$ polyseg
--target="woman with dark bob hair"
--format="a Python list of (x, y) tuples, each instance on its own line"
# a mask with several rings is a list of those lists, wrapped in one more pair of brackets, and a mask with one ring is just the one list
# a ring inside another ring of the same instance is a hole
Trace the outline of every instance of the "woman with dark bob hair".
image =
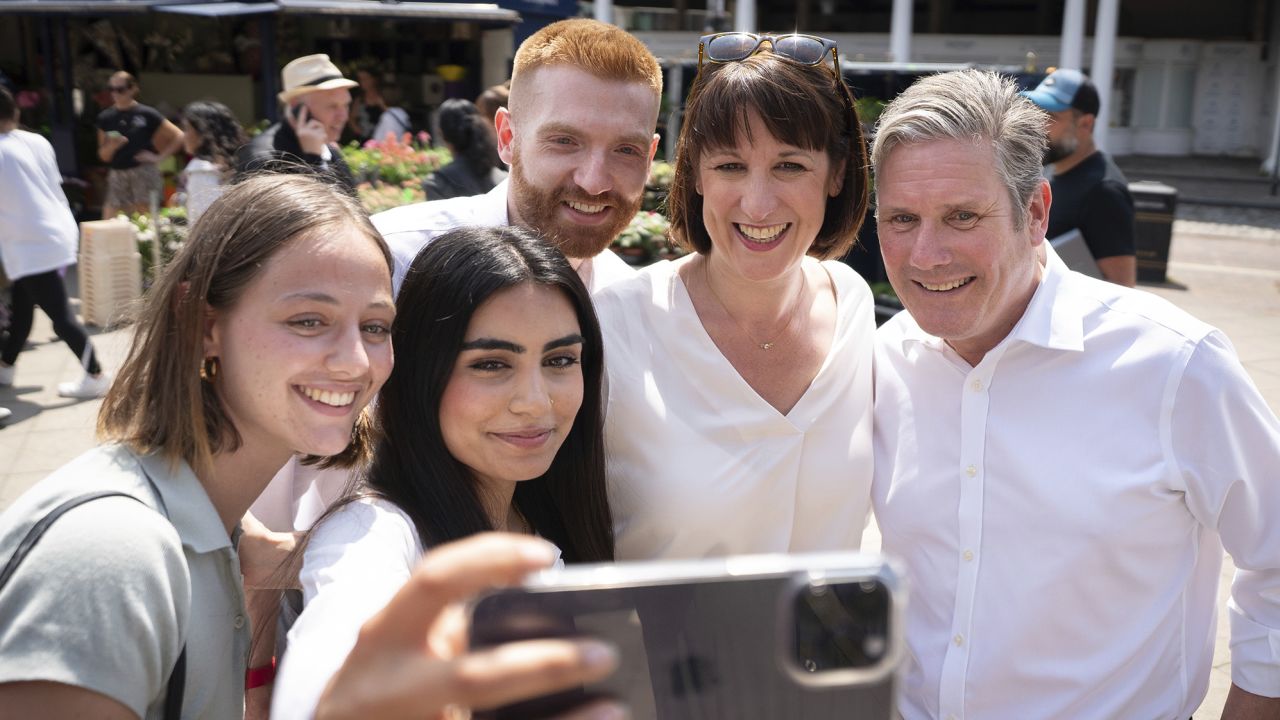
[(561, 253), (524, 229), (497, 227), (457, 229), (441, 236), (416, 255), (400, 290), (392, 339), (399, 358), (376, 403), (377, 442), (363, 483), (317, 522), (307, 543), (301, 574), (305, 608), (292, 628), (272, 711), (275, 718), (309, 717), (324, 689), (356, 641), (361, 623), (403, 584), (425, 552), (429, 559), (440, 544), (493, 530), (541, 536), (559, 548), (564, 563), (612, 561), (613, 545), (604, 476), (601, 343), (599, 326), (586, 288)]
[(506, 173), (499, 169), (501, 161), (497, 151), (495, 135), (480, 114), (476, 105), (464, 99), (450, 99), (443, 103), (436, 114), (440, 137), (453, 155), (453, 159), (449, 164), (430, 174), (424, 181), (423, 186), (429, 200), (485, 194), (505, 177)]
[(605, 439), (610, 452), (609, 481), (619, 559), (702, 557), (746, 553), (858, 548), (868, 508), (872, 472), (871, 419), (873, 303), (867, 283), (838, 259), (851, 248), (867, 208), (866, 147), (850, 93), (839, 74), (835, 43), (814, 36), (723, 33), (702, 38), (699, 74), (691, 90), (678, 141), (675, 176), (668, 200), (673, 239), (694, 252), (678, 261), (658, 263), (595, 298), (605, 332), (609, 396)]
[[(253, 540), (240, 533), (240, 519), (280, 466), (296, 453), (326, 465), (352, 466), (366, 456), (371, 440), (364, 408), (392, 371), (391, 252), (357, 203), (327, 183), (301, 175), (270, 175), (247, 180), (216, 199), (140, 306), (131, 350), (101, 406), (97, 431), (104, 442), (34, 486), (0, 515), (0, 707), (5, 717), (240, 718), (269, 687), (274, 670), (269, 657), (250, 661), (250, 633), (240, 555)], [(490, 585), (511, 583), (554, 560), (553, 548), (538, 539), (489, 535), (438, 549), (363, 629), (360, 643), (319, 709), (322, 717), (423, 717), (460, 702), (506, 702), (523, 693), (536, 695), (601, 676), (609, 662), (588, 666), (581, 647), (563, 644), (514, 660), (491, 655), (442, 658), (422, 645), (442, 607)], [(467, 660), (485, 662), (485, 679), (467, 673)], [(360, 713), (376, 697), (379, 713)]]

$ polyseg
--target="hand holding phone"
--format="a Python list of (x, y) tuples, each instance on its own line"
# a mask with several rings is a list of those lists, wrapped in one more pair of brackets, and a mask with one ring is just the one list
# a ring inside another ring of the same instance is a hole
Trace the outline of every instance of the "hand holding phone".
[(307, 106), (303, 103), (289, 104), (286, 110), (286, 119), (294, 130), (302, 150), (307, 153), (314, 155), (320, 155), (328, 141), (327, 131), (320, 121), (312, 117)]
[(529, 573), (549, 566), (555, 554), (545, 541), (523, 536), (487, 533), (431, 549), (389, 605), (363, 626), (355, 647), (322, 696), (316, 716), (348, 718), (397, 718), (448, 717), (449, 708), (489, 708), (603, 679), (617, 666), (617, 654), (597, 641), (551, 639), (509, 644), (468, 653), (459, 603), (490, 587), (517, 583)]

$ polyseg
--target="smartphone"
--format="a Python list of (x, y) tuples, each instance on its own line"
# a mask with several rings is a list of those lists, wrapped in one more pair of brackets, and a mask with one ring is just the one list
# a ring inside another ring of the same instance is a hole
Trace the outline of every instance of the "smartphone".
[(643, 562), (575, 566), (537, 573), (523, 587), (493, 591), (471, 605), (470, 645), (477, 649), (513, 641), (549, 637), (593, 637), (612, 642), (620, 652), (620, 668), (603, 682), (485, 712), (475, 712), (475, 718), (548, 718), (603, 697), (622, 701), (636, 720), (690, 720), (708, 718), (742, 720), (888, 720), (893, 717), (896, 673), (903, 651), (901, 628), (906, 580), (898, 569), (880, 556), (856, 553), (742, 556), (711, 560)]

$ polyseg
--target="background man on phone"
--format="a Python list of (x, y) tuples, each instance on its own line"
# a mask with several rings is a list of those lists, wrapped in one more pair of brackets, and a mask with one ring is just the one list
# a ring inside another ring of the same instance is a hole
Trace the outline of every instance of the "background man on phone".
[(1280, 424), (1250, 380), (1225, 335), (1157, 297), (1070, 271), (1045, 241), (1052, 191), (1040, 173), (1048, 119), (1009, 80), (993, 73), (966, 70), (923, 78), (893, 101), (880, 116), (873, 152), (879, 237), (889, 279), (907, 309), (880, 328), (876, 341), (874, 506), (886, 550), (904, 558), (914, 584), (906, 618), (908, 655), (900, 709), (904, 718), (1189, 718), (1206, 695), (1213, 658), (1223, 547), (1239, 567), (1230, 591), (1232, 687), (1223, 712), (1226, 718), (1280, 718)]
[(354, 193), (355, 183), (353, 175), (343, 159), (337, 142), (348, 119), (352, 99), (349, 89), (358, 85), (355, 81), (345, 78), (325, 53), (299, 57), (286, 65), (282, 70), (283, 90), (278, 97), (285, 104), (284, 119), (268, 128), (239, 150), (237, 161), (237, 174), (260, 171), (279, 172), (313, 172), (328, 176)]

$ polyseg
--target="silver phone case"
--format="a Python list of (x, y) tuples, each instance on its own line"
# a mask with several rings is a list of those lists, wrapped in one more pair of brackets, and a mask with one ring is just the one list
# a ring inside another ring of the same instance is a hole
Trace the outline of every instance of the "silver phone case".
[[(577, 691), (474, 716), (478, 718), (545, 718), (598, 696), (622, 699), (636, 720), (693, 720), (705, 718), (826, 720), (830, 719), (881, 720), (893, 717), (895, 676), (903, 654), (902, 629), (906, 578), (881, 556), (856, 553), (737, 556), (719, 559), (582, 565), (544, 571), (529, 578), (524, 587), (496, 591), (477, 600), (471, 607), (471, 644), (474, 648), (539, 637), (590, 636), (604, 639), (618, 646), (622, 663), (613, 677)], [(888, 592), (881, 605), (886, 612), (883, 643), (874, 662), (866, 666), (813, 671), (802, 666), (796, 654), (796, 601), (807, 588), (839, 585), (859, 582)]]

